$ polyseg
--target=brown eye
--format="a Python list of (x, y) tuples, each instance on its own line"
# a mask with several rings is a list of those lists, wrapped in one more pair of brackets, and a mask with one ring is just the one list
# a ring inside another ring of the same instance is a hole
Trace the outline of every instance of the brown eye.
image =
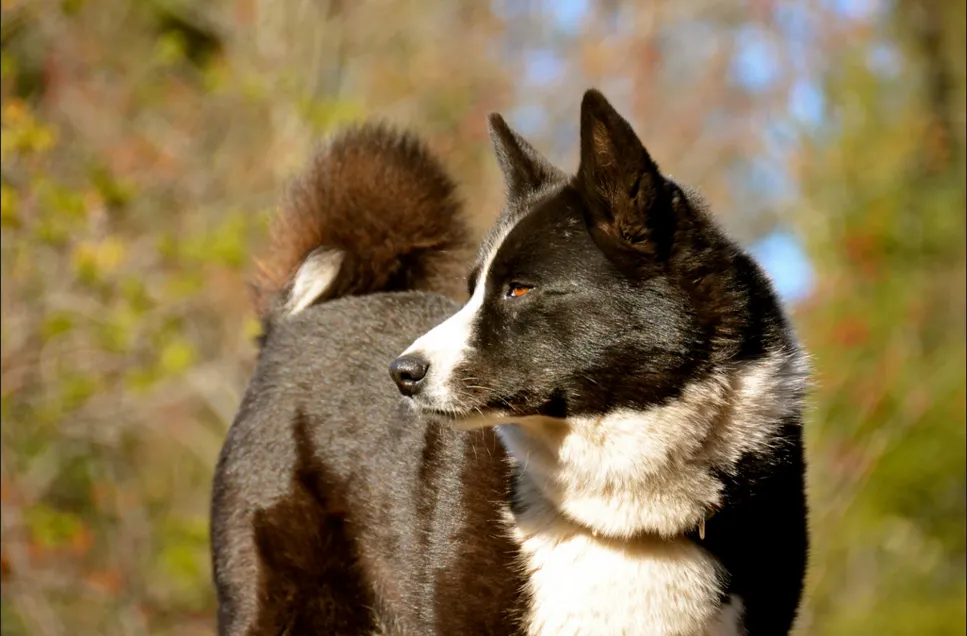
[(518, 298), (524, 295), (528, 292), (534, 287), (525, 285), (515, 283), (510, 285), (507, 292), (507, 298)]

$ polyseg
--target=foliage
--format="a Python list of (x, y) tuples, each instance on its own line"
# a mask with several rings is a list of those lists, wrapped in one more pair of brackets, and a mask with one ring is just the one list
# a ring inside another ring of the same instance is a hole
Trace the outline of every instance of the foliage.
[[(963, 110), (963, 25), (959, 29), (959, 48), (938, 59), (917, 59), (922, 47), (909, 6), (901, 6), (883, 27), (905, 54), (903, 67), (884, 75), (865, 63), (870, 49), (859, 46), (846, 50), (828, 80), (828, 89), (837, 105), (831, 137), (812, 148), (803, 171), (810, 213), (804, 223), (823, 284), (802, 313), (806, 342), (814, 354), (817, 374), (816, 406), (808, 433), (816, 542), (810, 582), (811, 597), (804, 632), (822, 634), (951, 634), (963, 631), (967, 613), (965, 606), (965, 474), (967, 439), (965, 428), (965, 205), (963, 115), (957, 128), (947, 120)], [(932, 103), (928, 85), (930, 74), (942, 72), (949, 66), (961, 93), (951, 92), (951, 103)], [(942, 6), (948, 38), (953, 40), (964, 19), (963, 6)]]

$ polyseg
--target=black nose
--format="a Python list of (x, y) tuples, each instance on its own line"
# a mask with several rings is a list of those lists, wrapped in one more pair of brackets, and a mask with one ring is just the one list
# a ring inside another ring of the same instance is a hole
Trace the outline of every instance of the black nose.
[(416, 355), (408, 355), (395, 359), (390, 366), (390, 374), (397, 385), (401, 394), (410, 398), (420, 392), (422, 381), (425, 377), (429, 368), (429, 364), (423, 357)]

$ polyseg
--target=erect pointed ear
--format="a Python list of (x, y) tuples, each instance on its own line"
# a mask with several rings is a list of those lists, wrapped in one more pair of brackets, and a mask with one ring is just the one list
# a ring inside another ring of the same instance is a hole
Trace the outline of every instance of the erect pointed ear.
[(499, 114), (494, 113), (488, 117), (491, 140), (511, 198), (516, 198), (530, 191), (537, 189), (550, 182), (564, 179), (565, 175), (551, 164), (525, 140), (510, 128)]
[(649, 238), (649, 228), (656, 224), (648, 217), (668, 202), (668, 189), (666, 181), (627, 121), (620, 116), (600, 92), (592, 89), (585, 93), (581, 107), (581, 158), (576, 182), (582, 192), (595, 221), (617, 237), (631, 243), (640, 243)]

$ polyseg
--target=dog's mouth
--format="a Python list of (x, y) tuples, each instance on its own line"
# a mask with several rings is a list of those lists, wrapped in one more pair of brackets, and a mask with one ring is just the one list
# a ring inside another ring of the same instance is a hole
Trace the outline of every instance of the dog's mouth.
[(536, 418), (564, 419), (567, 415), (567, 408), (562, 396), (555, 396), (540, 403), (535, 407), (522, 400), (506, 399), (471, 408), (442, 408), (426, 405), (418, 405), (418, 409), (422, 417), (445, 423), (459, 430), (469, 430), (505, 424), (512, 424), (516, 422)]
[(457, 429), (466, 430), (486, 427), (508, 422), (515, 417), (522, 417), (519, 413), (506, 407), (479, 407), (468, 410), (445, 409), (416, 405), (420, 418), (445, 424)]
[(475, 412), (466, 411), (448, 408), (443, 409), (434, 407), (428, 407), (416, 403), (416, 409), (420, 416), (428, 419), (441, 420), (457, 420), (462, 419), (471, 415)]

